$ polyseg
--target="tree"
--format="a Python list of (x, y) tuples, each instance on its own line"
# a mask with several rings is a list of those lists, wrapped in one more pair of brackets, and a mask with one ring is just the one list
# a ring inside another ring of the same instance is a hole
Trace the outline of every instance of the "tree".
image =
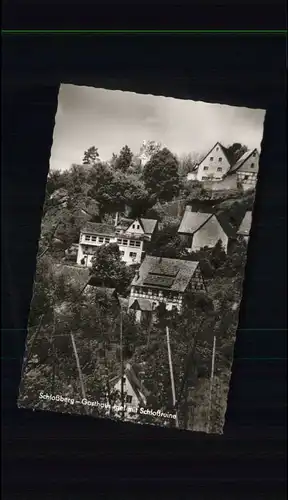
[(169, 224), (169, 223), (163, 225), (149, 245), (149, 249), (148, 253), (152, 255), (160, 256), (168, 258), (180, 258), (187, 254), (184, 243), (181, 239), (177, 232), (178, 231), (179, 223)]
[(247, 146), (243, 145), (240, 143), (233, 143), (233, 144), (229, 146), (226, 150), (226, 154), (230, 163), (231, 164), (235, 164), (238, 160), (244, 153), (248, 151), (248, 150)]
[(179, 160), (179, 174), (180, 178), (186, 178), (188, 173), (193, 171), (194, 168), (198, 162), (201, 157), (201, 155), (197, 153), (188, 153), (190, 154), (185, 154), (180, 157)]
[(83, 162), (84, 165), (94, 165), (99, 157), (98, 148), (94, 147), (96, 146), (91, 146), (91, 147), (87, 149), (84, 153)]
[(114, 157), (115, 163), (115, 168), (125, 173), (127, 171), (131, 164), (133, 156), (133, 154), (129, 147), (126, 144), (121, 150), (119, 155), (117, 159), (115, 158)]
[(165, 148), (154, 155), (152, 157), (145, 166), (143, 173), (143, 178), (146, 189), (151, 193), (157, 194), (159, 201), (171, 201), (174, 197), (178, 195), (180, 188), (180, 180), (178, 170), (178, 163), (176, 157), (166, 148)]
[(46, 192), (48, 197), (53, 194), (57, 190), (62, 188), (66, 188), (67, 179), (68, 171), (61, 172), (60, 170), (50, 170), (48, 174), (46, 186)]
[(116, 242), (108, 245), (103, 245), (95, 249), (95, 253), (92, 259), (92, 263), (91, 274), (97, 283), (101, 286), (113, 288), (116, 288), (119, 293), (125, 293), (125, 292), (133, 277), (130, 272), (128, 267), (126, 267), (125, 263), (121, 261), (121, 257), (119, 248)]

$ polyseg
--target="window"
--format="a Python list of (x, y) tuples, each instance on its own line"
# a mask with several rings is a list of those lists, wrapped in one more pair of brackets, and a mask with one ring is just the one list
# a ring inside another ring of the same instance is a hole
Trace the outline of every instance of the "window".
[(129, 255), (131, 258), (136, 258), (137, 257), (137, 253), (135, 252), (130, 252)]
[(135, 241), (131, 240), (130, 242), (130, 246), (133, 247), (135, 246)]
[(99, 243), (103, 243), (104, 242), (104, 238), (103, 237), (99, 237)]
[(137, 228), (137, 230), (140, 229), (140, 225), (138, 223)]
[(133, 403), (132, 402), (132, 396), (131, 395), (127, 395), (126, 398), (126, 402), (129, 404)]
[(216, 148), (216, 151), (220, 150), (219, 149), (218, 145)]
[(214, 157), (212, 155), (210, 158), (210, 161), (213, 161)]
[(85, 235), (85, 241), (90, 241), (90, 235)]
[(85, 245), (83, 248), (84, 251), (87, 252), (89, 251), (89, 246)]
[(96, 236), (93, 236), (91, 237), (93, 242), (96, 242), (97, 238)]
[(120, 244), (122, 244), (122, 239), (117, 239), (117, 243)]
[(218, 160), (218, 162), (222, 162), (222, 157), (219, 157)]
[(123, 256), (125, 255), (125, 252), (124, 251), (120, 251), (120, 255)]
[(202, 180), (208, 180), (209, 177), (207, 176), (202, 176)]
[(140, 247), (141, 246), (141, 242), (140, 241), (136, 241), (135, 244), (136, 247)]
[(204, 166), (204, 171), (206, 171), (210, 168), (208, 166)]
[(218, 167), (217, 170), (217, 171), (221, 172), (222, 171), (222, 167)]
[(256, 157), (256, 151), (254, 151), (252, 156), (255, 157)]
[(105, 237), (104, 240), (105, 243), (110, 243), (110, 238)]
[(248, 174), (247, 176), (246, 174), (244, 177), (244, 180), (248, 180), (249, 178)]
[(135, 224), (134, 225), (133, 223), (132, 228), (135, 229)]
[(254, 166), (254, 163), (251, 163), (251, 168), (255, 167)]
[(128, 240), (122, 240), (122, 244), (125, 246), (129, 245), (128, 244)]

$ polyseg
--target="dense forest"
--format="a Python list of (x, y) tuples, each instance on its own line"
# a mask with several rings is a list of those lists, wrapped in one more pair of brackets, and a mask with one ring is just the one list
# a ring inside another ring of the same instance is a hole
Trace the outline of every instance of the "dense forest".
[[(119, 394), (110, 383), (112, 378), (119, 374), (121, 361), (133, 363), (147, 391), (147, 407), (169, 412), (176, 411), (173, 407), (165, 331), (169, 327), (180, 428), (200, 431), (221, 432), (224, 422), (246, 256), (246, 244), (234, 237), (246, 211), (253, 207), (254, 192), (243, 193), (240, 189), (215, 195), (204, 189), (199, 181), (186, 181), (187, 172), (193, 168), (199, 156), (187, 155), (179, 158), (165, 147), (150, 151), (150, 158), (143, 167), (126, 144), (118, 155), (114, 154), (109, 162), (100, 161), (97, 148), (93, 146), (84, 152), (82, 165), (73, 165), (65, 171), (50, 171), (47, 181), (32, 303), (28, 327), (29, 331), (19, 401), (21, 406), (60, 411), (121, 418), (123, 414), (113, 410), (113, 404), (119, 402)], [(129, 217), (144, 216), (159, 220), (159, 230), (149, 246), (148, 254), (199, 261), (208, 293), (188, 293), (182, 312), (164, 310), (159, 306), (156, 312), (156, 321), (148, 324), (136, 322), (125, 306), (131, 281), (138, 266), (126, 266), (121, 260), (118, 246), (114, 244), (96, 248), (92, 269), (78, 270), (69, 248), (79, 241), (80, 229), (86, 221), (112, 223), (116, 212)], [(188, 254), (177, 234), (177, 229), (187, 203), (202, 211), (213, 210), (223, 220), (231, 234), (227, 255), (219, 243), (212, 249), (205, 248), (196, 253)], [(69, 404), (62, 401), (47, 401), (38, 397), (40, 391), (77, 400), (84, 396), (91, 400), (101, 402), (109, 400), (110, 410)], [(88, 285), (94, 277), (104, 287), (116, 288), (121, 303), (116, 306), (113, 298)], [(174, 421), (138, 414), (135, 420), (156, 425), (176, 426)], [(213, 336), (216, 337), (215, 375), (211, 400), (209, 395)], [(228, 149), (236, 160), (240, 150), (245, 152), (245, 146), (234, 144)], [(123, 337), (123, 348), (120, 353), (119, 341), (120, 329)], [(75, 274), (64, 271), (74, 267)]]

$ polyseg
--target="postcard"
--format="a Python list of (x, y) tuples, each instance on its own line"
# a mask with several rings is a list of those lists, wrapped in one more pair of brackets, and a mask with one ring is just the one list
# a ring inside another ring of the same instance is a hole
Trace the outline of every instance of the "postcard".
[(19, 407), (113, 419), (120, 421), (217, 434), (223, 432), (247, 252), (253, 215), (253, 205), (257, 183), (265, 110), (252, 109), (115, 90), (63, 84), (60, 87), (37, 259), (37, 264), (18, 402)]

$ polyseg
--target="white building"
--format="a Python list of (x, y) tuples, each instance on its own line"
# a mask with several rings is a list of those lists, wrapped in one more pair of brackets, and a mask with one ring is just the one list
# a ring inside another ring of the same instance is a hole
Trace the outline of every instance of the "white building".
[(202, 181), (211, 180), (218, 181), (222, 180), (229, 170), (231, 166), (227, 156), (226, 149), (221, 143), (217, 142), (213, 147), (204, 157), (198, 164), (195, 168), (192, 173), (188, 173), (187, 180), (195, 180)]
[(116, 227), (111, 225), (100, 223), (87, 223), (82, 229), (80, 233), (79, 244), (77, 259), (77, 263), (84, 266), (91, 267), (94, 253), (96, 247), (113, 243), (117, 243), (123, 260), (128, 265), (135, 264), (141, 262), (143, 253), (145, 250), (145, 243), (150, 241), (156, 231), (157, 225), (157, 220), (141, 218), (134, 219), (122, 219), (119, 224), (116, 220)]
[(228, 176), (236, 175), (238, 185), (241, 185), (244, 191), (256, 188), (257, 179), (259, 168), (259, 154), (256, 148), (253, 150), (249, 150), (245, 153), (242, 156), (231, 168), (229, 172)]
[(164, 258), (147, 255), (141, 265), (138, 272), (132, 281), (128, 307), (131, 311), (135, 311), (137, 321), (141, 321), (144, 317), (149, 318), (153, 314), (153, 310), (158, 307), (160, 303), (165, 304), (166, 309), (170, 310), (174, 307), (181, 311), (184, 296), (186, 292), (193, 291), (205, 291), (205, 286), (199, 264), (199, 262), (176, 259)]
[(229, 238), (231, 235), (232, 228), (228, 227), (228, 223), (224, 224), (224, 218), (212, 213), (193, 212), (191, 206), (186, 206), (186, 209), (182, 218), (178, 231), (178, 233), (182, 239), (186, 242), (186, 247), (189, 252), (195, 252), (205, 247), (212, 248), (218, 243), (219, 239), (222, 244), (223, 250), (227, 253)]

